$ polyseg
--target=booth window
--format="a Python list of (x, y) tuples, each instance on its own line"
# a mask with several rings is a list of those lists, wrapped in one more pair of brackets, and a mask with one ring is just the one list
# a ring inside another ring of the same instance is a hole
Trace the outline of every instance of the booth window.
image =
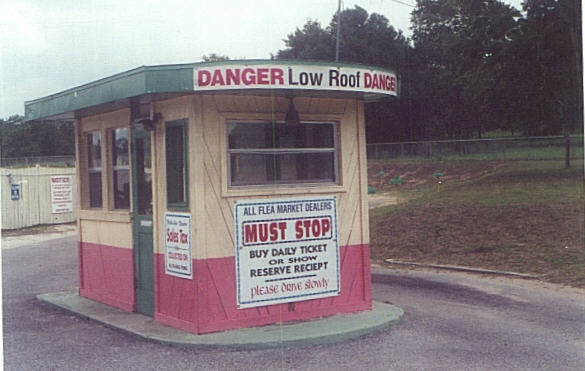
[(88, 190), (89, 208), (102, 208), (102, 178), (101, 145), (101, 131), (94, 131), (86, 134), (87, 144), (87, 157), (88, 165), (87, 163), (88, 175)]
[(174, 209), (188, 209), (188, 182), (187, 171), (188, 167), (187, 154), (187, 120), (178, 120), (166, 122), (165, 135), (167, 194), (167, 203), (169, 208)]
[(252, 122), (228, 121), (227, 126), (227, 137), (228, 147), (227, 151), (229, 182), (229, 186), (244, 186), (278, 184), (305, 184), (338, 183), (338, 162), (337, 155), (338, 151), (336, 125), (331, 122), (303, 122), (291, 125), (278, 122)]
[(128, 128), (119, 128), (112, 131), (111, 138), (112, 142), (111, 151), (112, 149), (112, 173), (114, 209), (129, 209), (130, 207), (129, 154), (129, 132)]

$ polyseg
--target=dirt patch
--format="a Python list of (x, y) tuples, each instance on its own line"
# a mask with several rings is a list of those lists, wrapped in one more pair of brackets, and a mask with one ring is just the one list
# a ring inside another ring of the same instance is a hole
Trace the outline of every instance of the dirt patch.
[(377, 208), (396, 204), (400, 201), (397, 195), (393, 195), (389, 193), (380, 193), (378, 194), (372, 194), (368, 195), (368, 206), (370, 209)]
[[(373, 187), (377, 193), (389, 193), (396, 191), (395, 186), (389, 184), (390, 180), (395, 176), (401, 177), (403, 183), (398, 186), (399, 190), (409, 190), (420, 188), (435, 186), (438, 181), (433, 175), (436, 171), (440, 171), (443, 175), (440, 180), (444, 183), (465, 181), (479, 178), (504, 166), (505, 163), (497, 161), (466, 161), (465, 166), (461, 166), (461, 162), (455, 161), (448, 162), (438, 161), (419, 162), (413, 163), (406, 162), (368, 161), (368, 184)], [(379, 175), (381, 171), (384, 175)]]
[(583, 211), (578, 207), (539, 205), (512, 206), (504, 208), (482, 207), (445, 207), (430, 204), (411, 208), (377, 218), (371, 223), (372, 249), (372, 257), (374, 261), (380, 262), (388, 258), (406, 261), (435, 264), (458, 265), (541, 275), (548, 281), (564, 283), (585, 288), (585, 276), (582, 271), (585, 261)]
[(1, 243), (2, 249), (34, 245), (49, 240), (74, 235), (76, 232), (76, 223), (67, 223), (69, 224), (49, 225), (44, 225), (20, 229), (16, 230), (2, 231), (2, 236)]
[[(398, 196), (398, 206), (376, 209), (370, 213), (370, 233), (373, 261), (378, 262), (388, 259), (419, 263), (463, 266), (538, 275), (549, 282), (585, 287), (585, 197), (582, 164), (566, 170), (561, 162), (531, 161), (519, 162), (473, 161), (389, 163), (380, 161), (371, 163), (368, 173), (370, 183), (383, 195), (393, 189)], [(397, 188), (386, 184), (396, 174), (405, 182)], [(437, 169), (444, 174), (442, 186), (438, 187), (433, 175)], [(377, 175), (381, 171), (385, 172), (383, 176)]]
[(58, 233), (66, 230), (70, 230), (71, 228), (75, 228), (76, 223), (65, 223), (67, 224), (45, 225), (41, 225), (30, 227), (11, 230), (2, 230), (2, 237), (13, 237), (18, 236), (33, 235), (51, 233)]

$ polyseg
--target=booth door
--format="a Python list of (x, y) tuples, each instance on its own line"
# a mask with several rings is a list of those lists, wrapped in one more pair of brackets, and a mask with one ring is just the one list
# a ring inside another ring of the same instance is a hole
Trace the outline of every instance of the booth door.
[(133, 193), (133, 213), (134, 219), (133, 223), (134, 243), (135, 289), (136, 311), (150, 316), (154, 315), (154, 278), (153, 255), (153, 222), (152, 213), (153, 209), (152, 198), (152, 169), (151, 146), (151, 133), (134, 127), (132, 131)]

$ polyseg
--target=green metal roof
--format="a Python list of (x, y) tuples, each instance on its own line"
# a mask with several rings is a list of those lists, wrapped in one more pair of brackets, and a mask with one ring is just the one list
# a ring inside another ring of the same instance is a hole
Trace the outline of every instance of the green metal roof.
[[(124, 72), (41, 98), (25, 102), (25, 121), (44, 119), (74, 119), (75, 112), (109, 104), (110, 110), (129, 106), (129, 99), (149, 95), (155, 99), (171, 95), (181, 95), (194, 93), (194, 68), (235, 64), (252, 65), (259, 64), (282, 65), (318, 65), (334, 67), (364, 68), (393, 73), (393, 71), (380, 68), (356, 64), (334, 63), (318, 61), (262, 60), (226, 60), (228, 61), (181, 64), (152, 66), (144, 66)], [(381, 99), (377, 94), (370, 94), (368, 98)], [(101, 111), (108, 111), (107, 107)], [(363, 94), (361, 98), (367, 99)]]

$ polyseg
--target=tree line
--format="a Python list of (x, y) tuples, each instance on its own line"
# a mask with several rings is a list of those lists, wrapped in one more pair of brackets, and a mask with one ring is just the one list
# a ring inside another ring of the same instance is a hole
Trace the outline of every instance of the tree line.
[[(417, 0), (411, 15), (411, 37), (407, 38), (401, 31), (394, 28), (385, 16), (357, 7), (340, 12), (339, 62), (373, 65), (394, 70), (399, 76), (399, 98), (366, 105), (367, 142), (382, 142), (474, 138), (494, 130), (530, 136), (583, 133), (583, 110), (581, 16), (581, 2), (577, 0), (525, 0), (520, 11), (498, 0)], [(0, 122), (1, 153), (2, 157), (40, 156), (74, 154), (73, 124), (57, 122), (23, 122), (23, 116), (14, 116)], [(276, 52), (271, 58), (282, 59), (334, 61), (336, 54), (338, 18), (336, 13), (326, 27), (311, 19), (284, 38), (285, 48)], [(212, 53), (202, 57), (204, 61), (225, 60), (229, 57)]]
[[(343, 10), (340, 15), (340, 62), (368, 64), (389, 68), (398, 72), (400, 83), (400, 98), (386, 102), (365, 105), (368, 142), (469, 138), (480, 137), (489, 131), (500, 130), (511, 134), (536, 135), (555, 135), (582, 130), (583, 115), (581, 20), (581, 4), (579, 0), (524, 0), (522, 12), (498, 0), (417, 0), (411, 16), (412, 37), (408, 38), (390, 24), (387, 18), (359, 7)], [(298, 28), (285, 39), (286, 48), (278, 51), (274, 57), (280, 59), (334, 60), (338, 17), (334, 15), (329, 25), (325, 27), (310, 19), (302, 28)]]
[(75, 151), (74, 126), (70, 121), (38, 121), (24, 122), (24, 117), (20, 115), (14, 115), (6, 119), (0, 119), (0, 142), (1, 154), (2, 158), (17, 157), (42, 156), (73, 155)]

